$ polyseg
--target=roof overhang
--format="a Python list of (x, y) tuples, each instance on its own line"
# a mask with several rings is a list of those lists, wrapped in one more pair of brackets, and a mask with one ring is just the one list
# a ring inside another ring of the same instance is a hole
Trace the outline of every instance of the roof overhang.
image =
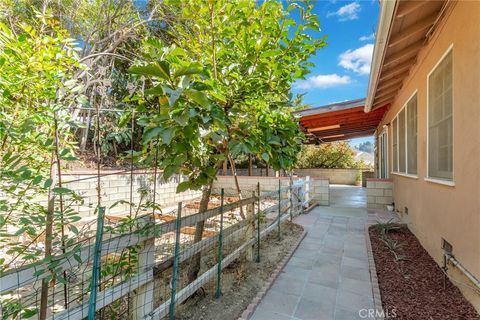
[(365, 110), (367, 112), (390, 105), (403, 84), (413, 66), (416, 62), (419, 51), (423, 48), (443, 15), (450, 1), (446, 0), (431, 1), (425, 0), (381, 0), (380, 15), (372, 60)]
[(364, 109), (365, 103), (365, 99), (358, 99), (349, 101), (311, 108), (294, 112), (299, 118), (300, 126), (307, 136), (307, 143), (314, 144), (343, 140), (373, 135), (387, 108), (380, 108), (370, 113), (365, 113)]

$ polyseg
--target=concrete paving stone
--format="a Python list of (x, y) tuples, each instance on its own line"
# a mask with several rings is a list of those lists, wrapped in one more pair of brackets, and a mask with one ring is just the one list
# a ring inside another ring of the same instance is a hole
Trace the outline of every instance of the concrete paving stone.
[(333, 255), (342, 256), (344, 251), (343, 252), (343, 248), (337, 248), (327, 247), (323, 247), (320, 251), (320, 253), (330, 254)]
[(299, 302), (296, 310), (294, 314), (294, 317), (304, 320), (330, 320), (334, 318), (334, 304), (326, 302), (320, 302), (311, 300), (306, 297), (302, 297)]
[(308, 280), (307, 278), (308, 283), (313, 283), (317, 284), (334, 289), (337, 289), (339, 286), (340, 273), (338, 270), (330, 271), (318, 271), (314, 268), (311, 273), (309, 275)]
[(298, 257), (294, 256), (289, 260), (288, 264), (292, 266), (297, 266), (295, 267), (303, 268), (309, 270), (311, 270), (317, 259), (314, 257)]
[(365, 268), (361, 268), (343, 265), (341, 267), (341, 276), (344, 277), (351, 279), (365, 281), (370, 281), (370, 276), (369, 269)]
[(272, 288), (269, 292), (269, 294), (264, 297), (258, 307), (263, 309), (272, 311), (287, 315), (292, 316), (298, 303), (300, 299), (300, 296), (277, 291)]
[(302, 296), (307, 298), (313, 301), (316, 301), (321, 303), (325, 302), (335, 304), (335, 302), (337, 291), (335, 288), (333, 288), (314, 283), (307, 282), (304, 289)]
[(349, 311), (357, 312), (362, 309), (373, 309), (373, 298), (370, 296), (361, 295), (347, 291), (338, 289), (337, 293), (337, 297), (336, 304), (337, 308), (340, 308)]
[(367, 269), (369, 268), (368, 257), (362, 258), (355, 258), (344, 256), (342, 260), (342, 265), (354, 267), (359, 268), (363, 268)]
[(298, 248), (293, 255), (293, 257), (301, 257), (308, 258), (312, 257), (316, 259), (320, 256), (320, 251), (316, 252), (302, 248)]
[(368, 296), (368, 295), (372, 295), (372, 287), (370, 281), (366, 281), (351, 279), (346, 277), (342, 277), (340, 281), (339, 288), (342, 290), (347, 291), (358, 294)]
[(322, 247), (322, 244), (316, 243), (303, 243), (303, 240), (302, 242), (298, 248), (300, 249), (304, 249), (316, 251), (320, 251)]
[(344, 255), (347, 257), (361, 259), (366, 258), (368, 255), (366, 249), (362, 249), (356, 250), (350, 248), (346, 248), (344, 252)]
[(359, 316), (364, 314), (361, 311), (359, 314), (359, 310), (346, 310), (342, 308), (336, 308), (334, 318), (336, 320), (354, 320), (365, 319), (365, 317), (361, 318), (363, 317)]
[(306, 282), (298, 279), (300, 278), (296, 277), (287, 275), (283, 273), (278, 276), (278, 277), (270, 289), (274, 290), (288, 294), (296, 295), (300, 295), (303, 291), (305, 283)]
[(279, 320), (291, 320), (291, 316), (282, 314), (281, 313), (261, 308), (257, 308), (254, 313), (250, 320), (274, 320), (272, 319)]
[(342, 255), (326, 253), (322, 251), (318, 253), (318, 257), (317, 260), (318, 264), (323, 263), (333, 263), (340, 264), (342, 260)]

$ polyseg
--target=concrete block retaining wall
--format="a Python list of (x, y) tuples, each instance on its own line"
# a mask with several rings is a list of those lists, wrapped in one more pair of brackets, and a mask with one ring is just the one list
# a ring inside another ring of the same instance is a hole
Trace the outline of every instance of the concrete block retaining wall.
[[(129, 212), (130, 208), (129, 204), (117, 204), (114, 208), (109, 207), (120, 200), (130, 201), (130, 191), (132, 186), (133, 194), (133, 204), (138, 205), (140, 201), (142, 192), (147, 192), (142, 204), (153, 198), (153, 193), (154, 173), (150, 171), (134, 171), (132, 180), (129, 172), (114, 172), (110, 175), (101, 177), (101, 189), (102, 205), (106, 207), (108, 214), (124, 214)], [(97, 179), (93, 172), (72, 173), (63, 175), (63, 181), (73, 181), (63, 185), (76, 192), (84, 198), (84, 204), (72, 208), (81, 213), (81, 216), (88, 216), (93, 214), (97, 204)], [(156, 187), (156, 203), (163, 208), (172, 206), (175, 207), (177, 202), (190, 200), (200, 197), (201, 191), (188, 191), (176, 194), (176, 186), (185, 179), (179, 175), (175, 175), (165, 181), (160, 172), (157, 176)], [(133, 186), (130, 185), (133, 180)]]
[(359, 169), (329, 169), (314, 168), (310, 169), (295, 169), (294, 173), (299, 176), (311, 176), (312, 178), (316, 178), (320, 177), (323, 178), (328, 179), (330, 184), (340, 184), (355, 185), (356, 181), (357, 173), (362, 171)]
[(315, 178), (311, 179), (311, 190), (310, 194), (312, 199), (313, 200), (318, 204), (324, 206), (328, 206), (329, 204), (329, 197), (330, 199), (329, 190), (329, 179), (324, 179)]
[[(248, 192), (248, 190), (256, 190), (258, 181), (260, 184), (261, 193), (265, 193), (278, 190), (278, 182), (280, 179), (281, 187), (289, 186), (290, 180), (288, 177), (269, 177), (247, 176), (239, 176), (238, 178), (240, 189), (244, 192)], [(329, 183), (328, 179), (320, 178), (310, 178), (310, 186), (307, 187), (309, 192), (309, 198), (318, 204), (328, 206), (329, 204)], [(226, 193), (231, 193), (236, 189), (234, 179), (232, 176), (218, 176), (213, 186), (214, 192), (218, 193), (221, 188), (224, 188)], [(294, 180), (302, 178), (300, 177), (294, 177)]]
[(388, 205), (392, 204), (393, 200), (393, 182), (389, 179), (367, 179), (366, 183), (367, 185), (367, 208), (372, 209), (386, 209)]

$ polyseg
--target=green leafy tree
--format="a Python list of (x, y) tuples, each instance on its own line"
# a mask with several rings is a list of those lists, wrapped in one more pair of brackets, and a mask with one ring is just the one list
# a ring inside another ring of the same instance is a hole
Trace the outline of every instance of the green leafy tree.
[(325, 143), (318, 145), (308, 145), (302, 146), (302, 149), (300, 153), (298, 162), (296, 165), (297, 168), (362, 168), (367, 167), (363, 161), (357, 161), (355, 158), (355, 152), (351, 147), (348, 141), (342, 141), (340, 142)]
[[(2, 266), (0, 272), (12, 267), (42, 260), (49, 263), (53, 253), (61, 253), (64, 246), (71, 246), (78, 230), (71, 224), (80, 219), (68, 204), (59, 209), (55, 202), (56, 198), (61, 197), (71, 204), (80, 200), (72, 191), (54, 182), (61, 167), (60, 162), (74, 160), (72, 129), (76, 126), (68, 109), (69, 105), (77, 103), (75, 98), (79, 88), (78, 84), (73, 78), (74, 71), (80, 67), (75, 42), (47, 16), (39, 16), (33, 25), (20, 24), (14, 31), (0, 22), (0, 249), (3, 253), (0, 260)], [(13, 317), (21, 313), (22, 316), (32, 315), (38, 311), (24, 308), (13, 301), (1, 303), (8, 306), (9, 316)], [(42, 304), (48, 295), (48, 281), (59, 276), (52, 270), (51, 275), (42, 283)], [(67, 232), (73, 233), (73, 237), (68, 237)], [(41, 201), (48, 199), (47, 205)]]
[[(312, 14), (313, 4), (291, 2), (286, 9), (281, 2), (268, 1), (258, 4), (253, 1), (204, 1), (169, 1), (165, 2), (182, 23), (171, 24), (174, 46), (169, 46), (156, 39), (148, 39), (145, 43), (145, 52), (139, 65), (131, 68), (131, 72), (145, 77), (149, 88), (141, 95), (139, 112), (146, 114), (139, 123), (145, 127), (143, 138), (145, 161), (153, 161), (158, 153), (166, 178), (177, 172), (186, 176), (187, 180), (179, 184), (177, 191), (203, 188), (199, 212), (207, 210), (212, 185), (219, 167), (229, 158), (244, 154), (254, 154), (268, 162), (271, 167), (277, 170), (291, 168), (296, 160), (302, 137), (292, 113), (290, 90), (295, 79), (303, 78), (312, 65), (308, 60), (325, 43), (323, 39), (315, 39), (311, 34), (319, 31), (319, 23), (316, 16)], [(195, 278), (199, 270), (201, 256), (197, 255), (190, 270), (190, 279)], [(195, 242), (202, 239), (203, 221), (196, 225)], [(293, 15), (299, 16), (297, 21), (293, 19)]]

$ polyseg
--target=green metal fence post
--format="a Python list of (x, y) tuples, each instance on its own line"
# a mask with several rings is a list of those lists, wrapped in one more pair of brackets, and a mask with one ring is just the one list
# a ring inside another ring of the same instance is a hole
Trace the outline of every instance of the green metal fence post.
[(176, 224), (176, 230), (175, 247), (174, 252), (173, 267), (171, 285), (171, 293), (169, 311), (169, 319), (174, 320), (176, 292), (177, 281), (178, 265), (178, 259), (180, 248), (180, 238), (181, 220), (182, 202), (179, 202), (178, 204)]
[(217, 285), (215, 297), (216, 298), (218, 299), (221, 295), (221, 277), (222, 269), (223, 247), (223, 226), (224, 192), (224, 188), (222, 188), (221, 191), (220, 215), (220, 229), (218, 241), (217, 270)]
[(280, 224), (281, 222), (281, 181), (279, 178), (278, 185), (278, 237), (280, 240), (281, 236)]
[(293, 180), (291, 174), (290, 176), (290, 208), (290, 220), (293, 221)]
[(257, 255), (256, 262), (260, 262), (260, 211), (261, 213), (260, 204), (260, 182), (258, 182), (257, 185)]
[(97, 290), (100, 274), (100, 266), (103, 235), (104, 216), (105, 212), (105, 207), (98, 207), (97, 226), (95, 242), (94, 251), (92, 271), (91, 284), (91, 291), (89, 299), (88, 320), (94, 320), (95, 316), (96, 308)]

